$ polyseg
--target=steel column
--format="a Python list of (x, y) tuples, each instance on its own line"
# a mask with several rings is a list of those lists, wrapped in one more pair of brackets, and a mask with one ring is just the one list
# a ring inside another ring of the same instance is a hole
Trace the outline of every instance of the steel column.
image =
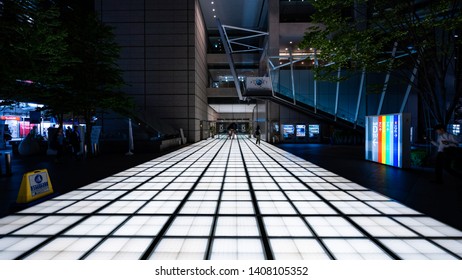
[[(385, 78), (384, 85), (382, 92), (381, 97), (378, 108), (377, 113), (377, 115), (380, 115), (381, 113), (382, 108), (386, 92), (390, 76), (391, 72), (391, 69), (388, 70)], [(392, 52), (392, 59), (389, 64), (389, 68), (390, 68), (391, 68), (391, 64), (393, 61), (394, 60), (397, 48), (397, 42), (395, 42), (394, 45)]]
[(338, 109), (339, 97), (340, 82), (341, 72), (341, 67), (339, 67), (338, 70), (337, 78), (336, 91), (335, 107), (334, 114), (335, 120), (337, 120)]
[(223, 27), (219, 18), (216, 18), (216, 21), (217, 25), (223, 45), (225, 49), (231, 73), (233, 77), (236, 89), (239, 99), (240, 100), (245, 100), (245, 99), (242, 94), (240, 84), (237, 73), (235, 67), (234, 61), (231, 52), (231, 50), (227, 36), (225, 36), (225, 31), (224, 33)]
[(358, 96), (356, 111), (355, 116), (354, 122), (355, 126), (356, 126), (358, 118), (360, 105), (363, 91), (363, 88), (365, 76), (366, 71), (365, 68), (363, 68), (361, 78), (359, 91)]
[(292, 49), (291, 47), (289, 48), (290, 62), (291, 80), (292, 89), (293, 99), (293, 104), (296, 104), (296, 100), (295, 85), (294, 77), (293, 60)]
[(411, 75), (410, 81), (407, 88), (403, 101), (401, 106), (400, 113), (403, 113), (405, 107), (409, 97), (410, 92), (412, 87), (412, 83), (413, 83), (416, 77), (418, 69), (420, 63), (420, 59), (418, 59)]
[[(314, 103), (313, 105), (315, 114), (317, 111), (317, 81), (318, 80), (314, 79)], [(314, 49), (314, 58), (315, 68), (317, 68), (319, 64), (317, 57), (317, 51), (318, 50)]]

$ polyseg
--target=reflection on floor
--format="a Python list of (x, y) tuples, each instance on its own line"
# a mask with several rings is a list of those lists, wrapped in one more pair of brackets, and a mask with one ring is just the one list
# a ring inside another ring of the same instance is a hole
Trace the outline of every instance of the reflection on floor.
[(257, 146), (250, 139), (242, 138), (235, 140), (216, 139), (200, 142), (45, 202), (0, 220), (0, 259), (228, 259), (349, 259), (441, 259), (462, 259), (462, 232), (426, 216), (379, 194), (266, 143)]

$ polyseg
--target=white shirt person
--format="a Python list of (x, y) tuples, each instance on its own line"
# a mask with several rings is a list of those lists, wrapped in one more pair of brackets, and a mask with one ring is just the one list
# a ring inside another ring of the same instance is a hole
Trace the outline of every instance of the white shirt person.
[(452, 147), (457, 147), (458, 145), (459, 144), (454, 135), (450, 134), (443, 129), (445, 128), (439, 128), (435, 130), (437, 131), (438, 136), (436, 141), (431, 141), (431, 142), (434, 146), (438, 147), (438, 152), (443, 152), (445, 148)]
[(438, 184), (443, 184), (443, 170), (446, 165), (447, 167), (447, 162), (451, 156), (443, 151), (447, 148), (454, 147), (458, 147), (458, 142), (454, 136), (454, 135), (447, 133), (443, 125), (438, 125), (434, 127), (436, 132), (437, 132), (438, 136), (436, 141), (430, 141), (433, 145), (438, 147), (438, 152), (436, 156), (435, 167), (435, 178), (434, 182)]

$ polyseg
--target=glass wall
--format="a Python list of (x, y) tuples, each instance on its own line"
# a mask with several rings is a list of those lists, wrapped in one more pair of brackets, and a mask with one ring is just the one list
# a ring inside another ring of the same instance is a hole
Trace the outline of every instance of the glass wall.
[[(351, 72), (341, 71), (339, 76), (343, 79), (338, 83), (335, 81), (316, 81), (314, 78), (314, 72), (310, 69), (294, 69), (293, 72), (287, 67), (271, 71), (271, 76), (273, 84), (273, 89), (276, 95), (284, 98), (290, 101), (294, 101), (294, 92), (295, 94), (295, 101), (298, 105), (312, 108), (332, 115), (363, 127), (365, 123), (365, 116), (368, 114), (376, 114), (378, 109), (385, 79), (385, 74), (365, 73), (363, 78), (362, 72)], [(381, 113), (394, 113), (399, 112), (400, 108), (407, 85), (398, 82), (391, 78), (386, 91)], [(360, 92), (362, 79), (363, 81), (362, 92)], [(337, 98), (337, 85), (338, 87), (338, 101)]]

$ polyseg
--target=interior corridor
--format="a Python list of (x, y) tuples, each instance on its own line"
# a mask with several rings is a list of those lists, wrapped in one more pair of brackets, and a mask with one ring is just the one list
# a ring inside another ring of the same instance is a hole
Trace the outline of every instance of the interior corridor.
[(348, 260), (367, 259), (383, 260), (388, 259), (436, 259), (441, 260), (462, 259), (462, 232), (320, 167), (264, 142), (258, 147), (253, 140), (242, 136), (235, 140), (221, 139), (202, 141), (47, 201), (12, 215), (0, 219), (0, 259), (159, 259), (163, 260), (182, 259), (194, 260), (213, 259), (247, 259), (252, 260), (275, 259), (309, 259), (313, 260), (334, 259)]

